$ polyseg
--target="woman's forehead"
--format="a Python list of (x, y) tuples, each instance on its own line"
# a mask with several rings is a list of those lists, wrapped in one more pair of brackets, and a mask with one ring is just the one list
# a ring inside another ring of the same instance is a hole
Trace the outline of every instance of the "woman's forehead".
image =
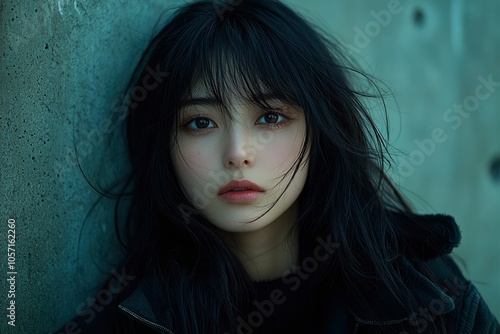
[[(197, 105), (219, 106), (226, 105), (236, 105), (252, 103), (259, 101), (269, 103), (283, 100), (277, 94), (261, 87), (252, 90), (244, 89), (241, 86), (237, 87), (217, 87), (214, 89), (207, 88), (206, 85), (198, 81), (193, 87), (186, 98), (182, 100), (180, 108)], [(249, 96), (253, 94), (256, 96)]]
[[(225, 105), (223, 100), (222, 101), (212, 94), (205, 91), (193, 93), (190, 97), (185, 99), (181, 102), (181, 106), (185, 107), (198, 105), (215, 106)], [(227, 101), (231, 105), (239, 105), (251, 103), (255, 103), (257, 101), (249, 97), (244, 97), (230, 93), (229, 95), (225, 97)], [(267, 102), (266, 103), (282, 101), (282, 99), (277, 95), (273, 93), (262, 93), (258, 100)]]

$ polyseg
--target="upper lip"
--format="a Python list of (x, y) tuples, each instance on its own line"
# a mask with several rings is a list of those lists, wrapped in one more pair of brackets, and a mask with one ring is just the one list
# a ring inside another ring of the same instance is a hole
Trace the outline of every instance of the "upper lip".
[(242, 189), (258, 191), (262, 192), (263, 190), (262, 188), (248, 180), (243, 179), (241, 180), (232, 180), (222, 187), (220, 189), (218, 195), (231, 191), (235, 189)]

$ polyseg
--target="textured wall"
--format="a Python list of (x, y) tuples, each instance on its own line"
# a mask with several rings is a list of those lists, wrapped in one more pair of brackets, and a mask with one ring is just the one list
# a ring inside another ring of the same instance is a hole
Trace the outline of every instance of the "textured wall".
[[(85, 181), (75, 162), (74, 146), (80, 153), (82, 167), (89, 171), (102, 154), (104, 145), (103, 135), (114, 132), (114, 125), (107, 121), (117, 95), (124, 85), (160, 14), (172, 1), (75, 0), (17, 1), (2, 0), (0, 4), (0, 140), (0, 235), (3, 246), (7, 240), (7, 219), (15, 219), (16, 241), (16, 328), (7, 326), (6, 309), (11, 299), (2, 297), (0, 333), (47, 333), (64, 323), (96, 295), (96, 289), (103, 276), (112, 272), (113, 265), (100, 264), (98, 268), (93, 264), (100, 256), (112, 252), (112, 229), (110, 203), (103, 200), (82, 230), (86, 213), (97, 196)], [(467, 263), (468, 275), (476, 284), (496, 315), (500, 317), (500, 211), (500, 128), (500, 65), (498, 61), (500, 54), (499, 2), (495, 0), (474, 1), (456, 0), (437, 1), (387, 0), (354, 1), (350, 0), (290, 1), (321, 25), (330, 29), (361, 57), (361, 66), (386, 82), (396, 95), (399, 111), (393, 101), (389, 101), (392, 143), (403, 152), (396, 153), (400, 168), (397, 178), (420, 212), (442, 212), (454, 215), (463, 231), (463, 242), (457, 252)], [(5, 280), (7, 261), (4, 249), (0, 258), (1, 293), (4, 297), (11, 285)], [(484, 88), (484, 80), (497, 82)], [(78, 248), (80, 230), (82, 242)]]
[(390, 0), (354, 1), (350, 0), (316, 1), (307, 6), (300, 0), (289, 1), (300, 8), (322, 27), (327, 27), (348, 46), (365, 70), (383, 80), (393, 92), (398, 105), (391, 99), (387, 100), (391, 126), (391, 143), (395, 146), (394, 155), (399, 168), (390, 172), (420, 213), (446, 213), (454, 216), (463, 233), (462, 243), (455, 253), (465, 260), (467, 277), (475, 283), (496, 316), (500, 318), (500, 76), (500, 23), (496, 18), (500, 17), (500, 2), (496, 0), (474, 1), (457, 0), (435, 1)]
[[(8, 301), (4, 293), (10, 286), (5, 279), (7, 260), (4, 246), (0, 258), (1, 296), (0, 333), (46, 333), (59, 327), (79, 310), (86, 310), (102, 280), (98, 270), (109, 276), (112, 266), (101, 264), (98, 269), (93, 263), (110, 252), (109, 236), (113, 233), (110, 202), (101, 200), (94, 215), (90, 217), (82, 231), (82, 225), (88, 211), (97, 196), (84, 179), (76, 164), (74, 145), (78, 151), (82, 167), (89, 171), (104, 146), (103, 136), (114, 131), (115, 124), (106, 123), (119, 91), (123, 88), (165, 5), (164, 1), (131, 1), (106, 0), (70, 1), (66, 0), (30, 1), (2, 1), (0, 5), (0, 41), (1, 49), (0, 92), (0, 216), (3, 224), (0, 232), (2, 246), (7, 242), (7, 219), (16, 219), (16, 328), (7, 326), (6, 310)], [(82, 243), (78, 248), (80, 230)]]

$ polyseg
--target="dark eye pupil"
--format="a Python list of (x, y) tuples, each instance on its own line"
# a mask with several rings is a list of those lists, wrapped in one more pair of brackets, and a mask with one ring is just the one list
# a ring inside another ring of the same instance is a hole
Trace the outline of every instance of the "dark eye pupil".
[(277, 120), (278, 116), (274, 114), (266, 114), (265, 116), (266, 122), (271, 123), (275, 123)]
[(208, 127), (209, 123), (210, 122), (206, 119), (197, 119), (195, 122), (196, 126), (199, 128), (204, 128)]

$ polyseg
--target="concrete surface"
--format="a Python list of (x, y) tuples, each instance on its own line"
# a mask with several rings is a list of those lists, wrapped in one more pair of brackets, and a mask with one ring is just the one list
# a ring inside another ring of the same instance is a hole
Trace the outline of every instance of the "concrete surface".
[[(113, 260), (113, 228), (111, 220), (111, 201), (102, 201), (83, 227), (86, 214), (98, 196), (88, 185), (75, 163), (74, 146), (79, 150), (83, 168), (91, 168), (102, 153), (105, 145), (98, 132), (146, 43), (160, 14), (172, 1), (77, 0), (15, 1), (2, 0), (0, 4), (0, 140), (0, 235), (3, 246), (7, 241), (7, 221), (14, 218), (16, 235), (16, 317), (15, 328), (7, 325), (9, 283), (3, 278), (0, 287), (2, 293), (0, 333), (47, 333), (56, 329), (68, 320), (96, 294), (100, 281), (114, 269), (111, 263), (94, 265), (102, 254)], [(361, 64), (366, 70), (386, 82), (393, 91), (398, 104), (388, 100), (391, 123), (391, 143), (402, 152), (394, 151), (400, 170), (391, 172), (420, 212), (439, 212), (454, 215), (463, 232), (463, 243), (456, 253), (466, 261), (468, 277), (474, 281), (496, 316), (500, 318), (500, 128), (500, 85), (478, 88), (486, 80), (500, 81), (500, 3), (496, 0), (473, 1), (387, 0), (356, 1), (348, 0), (289, 0), (320, 25), (329, 29), (356, 53)], [(0, 258), (1, 278), (7, 274), (7, 257), (4, 249)], [(464, 105), (464, 111), (458, 114), (456, 105)]]

